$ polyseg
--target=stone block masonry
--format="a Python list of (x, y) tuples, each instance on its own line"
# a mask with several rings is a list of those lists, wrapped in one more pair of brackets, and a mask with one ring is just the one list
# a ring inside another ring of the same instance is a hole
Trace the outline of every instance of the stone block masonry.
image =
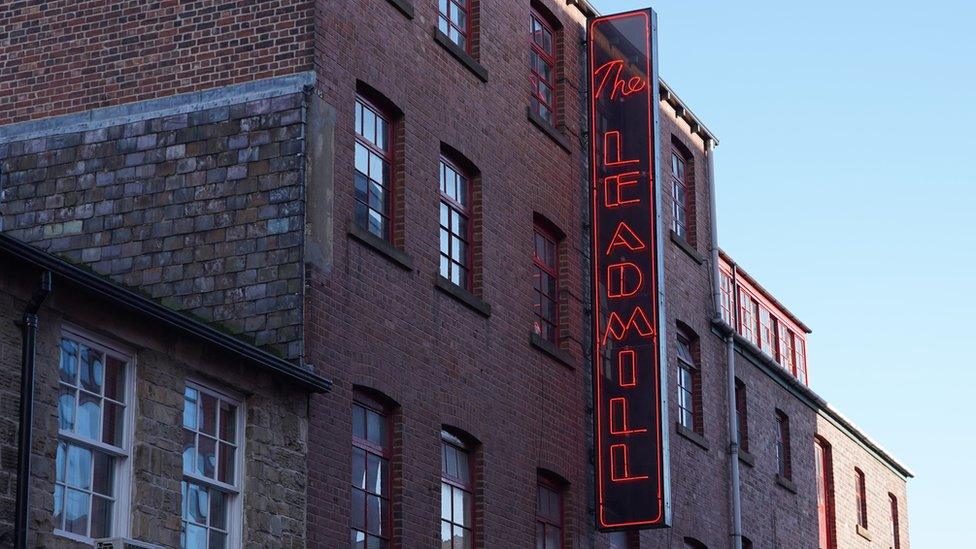
[(3, 231), (137, 290), (175, 310), (184, 311), (289, 359), (301, 356), (303, 275), (301, 266), (304, 207), (304, 93), (295, 92), (231, 104), (205, 103), (192, 112), (165, 111), (160, 115), (129, 116), (126, 123), (87, 124), (88, 129), (0, 143), (0, 217)]

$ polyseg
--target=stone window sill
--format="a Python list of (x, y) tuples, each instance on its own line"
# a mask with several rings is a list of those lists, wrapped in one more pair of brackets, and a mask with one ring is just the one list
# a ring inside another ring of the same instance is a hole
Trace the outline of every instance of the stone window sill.
[(681, 436), (687, 439), (707, 452), (709, 450), (707, 440), (700, 434), (676, 422), (677, 433)]
[(413, 261), (412, 257), (383, 239), (362, 228), (354, 222), (351, 222), (348, 227), (348, 232), (349, 236), (375, 251), (401, 268), (407, 271), (413, 271)]
[(491, 316), (491, 306), (487, 303), (439, 274), (434, 274), (434, 281), (435, 287), (444, 293), (455, 299), (474, 311), (487, 318)]
[(740, 461), (744, 464), (750, 467), (755, 467), (755, 457), (750, 453), (746, 451), (740, 449), (738, 455)]
[(559, 146), (568, 153), (572, 152), (568, 141), (564, 134), (549, 122), (544, 119), (530, 107), (527, 107), (527, 115), (529, 120)]
[(530, 336), (530, 344), (538, 350), (560, 363), (571, 369), (575, 368), (574, 367), (571, 355), (567, 352), (551, 342), (542, 338), (537, 334), (531, 331)]
[(776, 480), (776, 484), (794, 494), (798, 493), (797, 492), (797, 488), (794, 482), (791, 480), (781, 476), (782, 475), (777, 474), (775, 478)]
[(675, 244), (698, 264), (701, 265), (704, 259), (702, 255), (682, 237), (672, 230), (670, 232), (670, 239)]
[(396, 8), (406, 17), (411, 20), (414, 18), (414, 10), (413, 6), (409, 0), (388, 0), (388, 2)]
[(487, 70), (467, 52), (452, 41), (448, 36), (438, 29), (434, 27), (434, 40), (443, 47), (464, 66), (483, 82), (487, 82), (488, 76)]
[(857, 523), (856, 528), (856, 533), (861, 537), (869, 541), (872, 539), (871, 535), (868, 529), (864, 527)]

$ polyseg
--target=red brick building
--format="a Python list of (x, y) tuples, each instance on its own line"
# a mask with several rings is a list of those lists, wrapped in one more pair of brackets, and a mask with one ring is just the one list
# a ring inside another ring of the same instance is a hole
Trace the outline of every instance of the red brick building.
[[(588, 184), (584, 22), (594, 11), (585, 1), (377, 0), (171, 1), (145, 8), (141, 2), (15, 3), (0, 9), (5, 26), (0, 32), (0, 219), (5, 237), (41, 250), (228, 335), (301, 371), (332, 379), (332, 392), (308, 397), (307, 407), (259, 396), (263, 381), (224, 376), (219, 364), (195, 363), (255, 413), (246, 444), (261, 459), (280, 445), (302, 453), (306, 465), (286, 480), (305, 500), (269, 497), (277, 478), (269, 462), (247, 469), (233, 541), (275, 547), (383, 547), (798, 547), (807, 548), (908, 547), (907, 469), (808, 387), (807, 327), (716, 246), (712, 158), (717, 140), (669, 88), (661, 83), (660, 132), (665, 232), (673, 528), (634, 535), (597, 533), (594, 528)], [(80, 538), (53, 524), (50, 489), (55, 447), (35, 445), (33, 478), (32, 537), (54, 547)], [(184, 529), (178, 492), (167, 500), (169, 529), (155, 529), (142, 514), (121, 515), (116, 532), (168, 547)], [(4, 359), (3, 446), (5, 455), (17, 446), (17, 368)], [(276, 443), (264, 414), (305, 409)], [(0, 483), (1, 501), (13, 501), (17, 468), (5, 458)], [(2, 287), (14, 302), (28, 301), (25, 282)], [(39, 381), (56, 379), (57, 360), (38, 363)], [(180, 476), (178, 457), (149, 466)], [(292, 516), (298, 506), (302, 528), (264, 515)], [(0, 514), (0, 529), (11, 529), (15, 516)], [(45, 428), (57, 422), (54, 403)]]

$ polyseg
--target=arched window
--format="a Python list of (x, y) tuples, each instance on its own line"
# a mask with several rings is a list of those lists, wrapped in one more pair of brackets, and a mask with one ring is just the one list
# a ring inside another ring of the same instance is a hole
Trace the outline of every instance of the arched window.
[(699, 434), (704, 434), (703, 424), (701, 396), (701, 372), (698, 366), (698, 336), (686, 326), (679, 323), (676, 336), (677, 356), (677, 382), (678, 421), (681, 426)]
[(686, 549), (708, 549), (706, 545), (702, 542), (694, 538), (688, 537), (684, 537), (684, 545)]
[(695, 197), (694, 158), (688, 148), (672, 135), (671, 169), (672, 229), (676, 235), (692, 246), (696, 246), (696, 224)]
[(355, 392), (352, 413), (352, 438), (351, 539), (354, 547), (385, 547), (389, 545), (392, 537), (392, 515), (391, 511), (392, 489), (390, 473), (390, 464), (393, 456), (392, 423), (393, 405), (389, 400), (370, 391), (360, 389)]
[(536, 549), (562, 549), (564, 545), (564, 516), (565, 494), (567, 483), (559, 477), (547, 471), (539, 470), (537, 478), (537, 500), (535, 529), (536, 533)]
[(557, 344), (559, 335), (560, 265), (560, 244), (564, 234), (550, 222), (536, 213), (534, 221), (533, 244), (533, 284), (534, 292), (533, 307), (535, 315), (534, 324), (534, 331), (541, 339)]
[(738, 441), (740, 449), (745, 452), (749, 452), (749, 439), (747, 409), (747, 390), (745, 384), (739, 379), (735, 379), (735, 404), (738, 434)]
[(558, 86), (560, 66), (561, 28), (558, 20), (540, 3), (533, 2), (530, 17), (530, 79), (531, 85), (530, 112), (548, 124), (555, 126), (559, 95)]
[(402, 112), (377, 91), (360, 82), (357, 86), (355, 109), (354, 193), (355, 199), (354, 224), (363, 230), (391, 243), (398, 244), (394, 231), (396, 203), (394, 199), (401, 166), (400, 161), (396, 156), (397, 144), (402, 138)]
[(819, 528), (819, 549), (835, 549), (835, 527), (834, 504), (833, 473), (831, 445), (818, 436), (815, 440), (815, 459), (817, 487), (818, 520)]
[(857, 517), (858, 525), (864, 529), (868, 529), (868, 514), (866, 488), (866, 478), (864, 473), (860, 468), (855, 468), (855, 478), (856, 500)]
[(900, 549), (900, 543), (899, 510), (897, 497), (893, 494), (889, 492), (889, 498), (891, 522), (892, 549)]
[(443, 146), (439, 169), (440, 191), (440, 260), (439, 273), (445, 279), (470, 292), (474, 292), (474, 278), (473, 273), (475, 228), (473, 187), (478, 175), (473, 166), (453, 151)]
[(782, 411), (777, 409), (775, 412), (777, 424), (777, 444), (776, 448), (777, 452), (778, 475), (785, 480), (792, 480), (792, 466), (789, 416)]

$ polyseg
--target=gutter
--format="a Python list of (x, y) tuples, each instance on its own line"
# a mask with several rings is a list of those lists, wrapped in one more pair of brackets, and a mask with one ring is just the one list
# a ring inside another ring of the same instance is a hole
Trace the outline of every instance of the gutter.
[(31, 466), (30, 459), (33, 428), (34, 378), (35, 371), (36, 337), (38, 326), (37, 312), (44, 301), (52, 291), (52, 276), (50, 271), (43, 271), (41, 279), (41, 283), (28, 303), (23, 316), (22, 327), (22, 358), (18, 447), (14, 548), (23, 549), (27, 547), (28, 524), (29, 518), (30, 484)]
[(157, 320), (185, 335), (233, 354), (274, 374), (288, 378), (305, 390), (315, 393), (324, 393), (331, 390), (332, 381), (315, 373), (216, 329), (205, 323), (163, 306), (144, 296), (52, 255), (0, 232), (0, 253), (6, 253), (51, 273), (69, 284), (94, 295), (108, 300), (139, 315)]

